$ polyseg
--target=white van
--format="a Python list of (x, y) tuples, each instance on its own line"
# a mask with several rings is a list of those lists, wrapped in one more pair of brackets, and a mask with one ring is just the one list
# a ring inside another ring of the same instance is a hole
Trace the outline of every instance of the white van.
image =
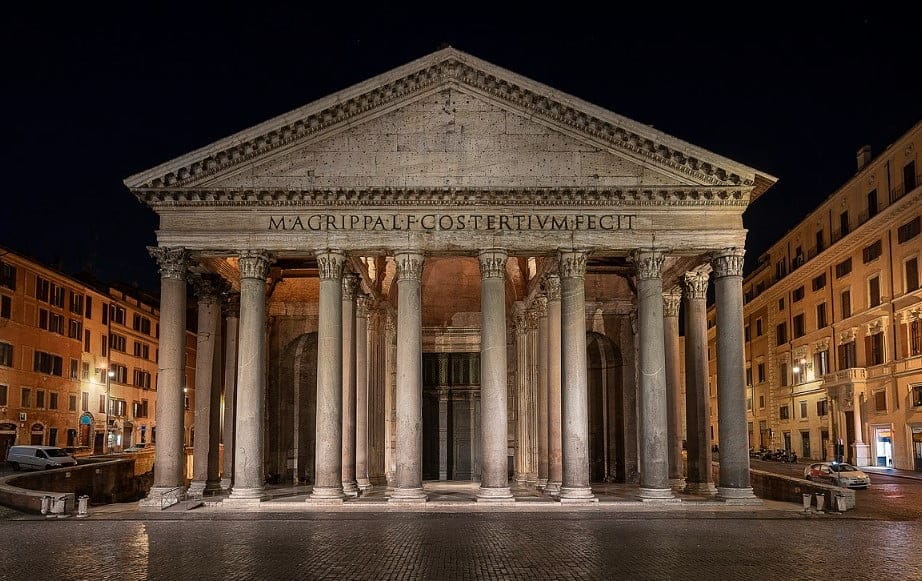
[(27, 445), (25, 446), (12, 446), (9, 450), (6, 460), (13, 470), (19, 470), (20, 468), (47, 469), (77, 465), (76, 460), (59, 447)]

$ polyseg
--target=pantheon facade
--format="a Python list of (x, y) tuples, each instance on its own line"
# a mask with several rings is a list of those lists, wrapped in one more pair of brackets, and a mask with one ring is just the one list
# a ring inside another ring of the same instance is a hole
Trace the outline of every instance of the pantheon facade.
[[(565, 503), (594, 502), (593, 482), (635, 482), (638, 499), (674, 503), (676, 489), (735, 502), (751, 502), (744, 376), (742, 274), (746, 233), (741, 213), (775, 178), (449, 47), (124, 180), (131, 192), (158, 214), (157, 247), (151, 249), (162, 274), (155, 483), (146, 504), (184, 485), (183, 348), (189, 283), (198, 301), (194, 471), (191, 487), (207, 492), (230, 488), (225, 505), (249, 507), (267, 498), (267, 482), (312, 483), (308, 503), (342, 503), (379, 485), (393, 504), (426, 502), (425, 480), (479, 481), (477, 501), (514, 503), (511, 484), (533, 486)], [(712, 476), (709, 424), (706, 298), (712, 284), (717, 311), (720, 474)], [(679, 313), (684, 317), (684, 358), (679, 351)], [(218, 442), (224, 442), (225, 460), (219, 467)], [(682, 440), (687, 440), (687, 470), (683, 468)]]

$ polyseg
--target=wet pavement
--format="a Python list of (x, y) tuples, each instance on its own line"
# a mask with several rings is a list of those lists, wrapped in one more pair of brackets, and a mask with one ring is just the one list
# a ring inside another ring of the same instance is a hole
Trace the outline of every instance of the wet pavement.
[(15, 520), (2, 523), (2, 536), (9, 542), (0, 542), (0, 580), (34, 579), (492, 579), (835, 579), (846, 567), (849, 579), (918, 579), (922, 574), (922, 524), (855, 520), (816, 516), (807, 519), (703, 518), (692, 519), (616, 518), (597, 513), (561, 515), (512, 513), (500, 514), (300, 514), (294, 515), (245, 514), (212, 520)]

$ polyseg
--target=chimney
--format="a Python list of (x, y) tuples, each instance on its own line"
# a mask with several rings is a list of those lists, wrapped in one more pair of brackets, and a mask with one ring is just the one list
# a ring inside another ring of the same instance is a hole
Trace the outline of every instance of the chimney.
[(870, 162), (872, 158), (871, 149), (870, 145), (865, 145), (859, 149), (857, 153), (857, 168), (859, 172), (862, 169)]

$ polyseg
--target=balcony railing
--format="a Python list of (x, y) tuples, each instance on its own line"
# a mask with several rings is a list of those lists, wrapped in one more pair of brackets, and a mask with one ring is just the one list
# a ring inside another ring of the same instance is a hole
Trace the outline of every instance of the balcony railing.
[(841, 383), (865, 382), (867, 378), (867, 370), (862, 367), (856, 367), (838, 371), (824, 376), (823, 379), (824, 384), (829, 385), (833, 385)]
[(914, 186), (907, 191), (905, 182), (898, 185), (890, 190), (890, 199), (891, 203), (896, 201), (903, 197), (909, 191), (911, 191), (918, 187), (922, 182), (922, 174), (915, 176), (915, 182)]

